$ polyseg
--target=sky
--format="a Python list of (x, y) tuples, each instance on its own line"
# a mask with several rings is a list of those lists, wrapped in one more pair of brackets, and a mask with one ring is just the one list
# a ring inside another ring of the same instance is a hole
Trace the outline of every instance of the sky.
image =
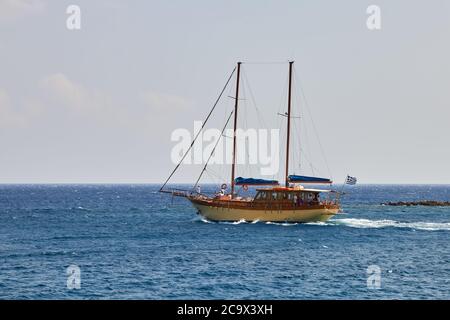
[[(336, 182), (342, 182), (348, 174), (356, 176), (360, 183), (450, 183), (450, 60), (450, 3), (445, 0), (415, 1), (408, 0), (280, 1), (210, 1), (78, 0), (64, 1), (36, 0), (0, 0), (0, 183), (161, 183), (174, 167), (171, 152), (176, 143), (170, 139), (173, 131), (182, 128), (192, 131), (195, 122), (204, 119), (237, 61), (249, 62), (243, 66), (259, 109), (272, 129), (278, 120), (277, 110), (284, 114), (283, 96), (288, 64), (254, 64), (250, 62), (284, 62), (295, 59), (295, 87), (301, 94), (293, 106), (301, 118), (300, 137), (320, 138), (306, 144), (306, 138), (298, 139), (302, 148), (296, 173), (310, 174), (308, 161), (316, 164), (321, 175), (331, 175)], [(77, 5), (81, 10), (81, 29), (72, 31), (66, 27), (68, 5)], [(369, 30), (366, 23), (369, 15), (366, 11), (371, 4), (380, 7), (380, 30)], [(232, 108), (232, 99), (225, 97), (210, 127), (221, 128), (225, 114)], [(183, 172), (173, 182), (194, 182), (201, 166), (183, 165)], [(243, 97), (248, 105), (252, 100), (248, 88)], [(304, 161), (308, 144), (312, 155)], [(232, 94), (234, 81), (226, 94)], [(307, 128), (313, 132), (301, 134)]]

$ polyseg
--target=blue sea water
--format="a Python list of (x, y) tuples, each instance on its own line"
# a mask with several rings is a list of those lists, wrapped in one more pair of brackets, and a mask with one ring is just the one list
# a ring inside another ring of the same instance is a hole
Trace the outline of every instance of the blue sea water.
[[(343, 203), (343, 213), (326, 223), (302, 224), (246, 223), (214, 223), (202, 220), (186, 200), (157, 192), (158, 185), (0, 185), (0, 299), (450, 299), (450, 207), (392, 207), (380, 205), (381, 202), (390, 201), (431, 199), (438, 200), (450, 200), (450, 186), (418, 185), (401, 186), (363, 185), (348, 187)], [(80, 289), (68, 289), (66, 269), (70, 264), (80, 267)], [(380, 289), (367, 287), (367, 269), (371, 264), (380, 267)]]

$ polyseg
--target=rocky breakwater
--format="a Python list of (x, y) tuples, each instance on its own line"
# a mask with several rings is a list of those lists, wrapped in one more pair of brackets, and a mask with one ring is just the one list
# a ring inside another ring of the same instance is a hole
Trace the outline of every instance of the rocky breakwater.
[(423, 200), (421, 201), (408, 201), (390, 202), (382, 203), (382, 205), (395, 206), (434, 206), (450, 206), (450, 201), (441, 201), (427, 200)]

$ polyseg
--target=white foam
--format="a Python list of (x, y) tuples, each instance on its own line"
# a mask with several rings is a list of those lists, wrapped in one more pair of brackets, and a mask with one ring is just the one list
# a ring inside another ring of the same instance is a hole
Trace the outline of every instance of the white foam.
[(231, 224), (236, 225), (243, 223), (247, 223), (247, 221), (243, 219), (241, 219), (238, 221), (230, 222)]
[(238, 221), (218, 221), (215, 223), (223, 224), (232, 225), (236, 225), (248, 223), (250, 223), (243, 219), (242, 219)]
[(352, 218), (348, 218), (344, 219), (336, 219), (328, 222), (327, 224), (332, 225), (343, 225), (356, 228), (384, 228), (388, 227), (403, 228), (408, 228), (420, 230), (436, 231), (441, 230), (445, 230), (450, 231), (450, 222), (400, 222), (392, 220), (386, 220), (388, 219), (380, 220), (358, 219)]
[(299, 223), (295, 223), (283, 222), (284, 223), (276, 222), (269, 222), (271, 221), (265, 223), (268, 224), (283, 226), (294, 226), (298, 224)]
[(214, 223), (214, 222), (202, 217), (200, 220), (205, 223)]
[(310, 225), (326, 226), (331, 226), (332, 224), (324, 222), (310, 222), (305, 224)]
[(202, 216), (199, 217), (194, 219), (193, 221), (200, 221), (205, 223), (214, 224), (223, 224), (230, 225), (249, 224), (255, 224), (259, 222), (259, 220), (249, 221), (242, 219), (238, 221), (213, 221), (209, 220)]
[[(340, 219), (334, 219), (327, 222), (315, 222), (307, 223), (307, 225), (328, 226), (344, 226), (356, 228), (386, 228), (390, 227), (397, 228), (408, 228), (416, 230), (437, 231), (450, 231), (450, 222), (400, 222), (388, 219), (380, 220), (361, 219), (349, 218), (344, 218)], [(259, 220), (251, 221), (251, 222), (241, 219), (242, 220), (231, 222), (217, 222), (223, 224), (239, 225), (240, 224), (255, 224), (260, 222)], [(289, 226), (299, 225), (298, 223), (280, 222), (264, 222), (268, 225)], [(218, 223), (207, 219), (202, 216), (199, 220), (205, 223)]]

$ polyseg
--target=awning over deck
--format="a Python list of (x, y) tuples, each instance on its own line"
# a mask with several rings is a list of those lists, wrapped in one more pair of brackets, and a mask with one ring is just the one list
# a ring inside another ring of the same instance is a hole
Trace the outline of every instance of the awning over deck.
[(307, 176), (289, 175), (288, 178), (289, 182), (296, 183), (308, 183), (327, 184), (331, 184), (332, 182), (330, 179), (326, 178), (313, 177)]
[(279, 182), (276, 180), (257, 179), (253, 178), (247, 178), (239, 177), (235, 179), (235, 184), (238, 185), (279, 185)]

